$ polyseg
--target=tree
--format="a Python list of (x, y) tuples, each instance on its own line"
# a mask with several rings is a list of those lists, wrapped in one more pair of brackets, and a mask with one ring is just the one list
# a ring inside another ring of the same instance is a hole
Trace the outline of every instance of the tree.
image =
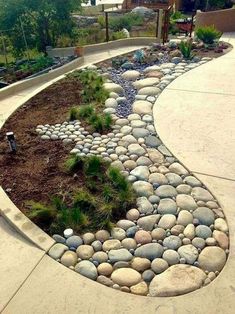
[(74, 24), (72, 17), (72, 12), (75, 10), (80, 10), (83, 0), (6, 0), (0, 0), (0, 30), (8, 30), (7, 33), (14, 49), (16, 53), (20, 54), (25, 48), (25, 42), (21, 32), (23, 28), (29, 48), (36, 48), (40, 51), (46, 52), (46, 46), (54, 46), (61, 35), (71, 35)]

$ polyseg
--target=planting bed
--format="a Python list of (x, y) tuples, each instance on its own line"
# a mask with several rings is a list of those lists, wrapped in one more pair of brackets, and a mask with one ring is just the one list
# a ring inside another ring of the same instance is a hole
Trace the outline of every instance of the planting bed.
[[(67, 121), (68, 108), (72, 105), (81, 103), (79, 93), (80, 87), (78, 82), (61, 81), (35, 97), (9, 119), (0, 134), (3, 142), (5, 132), (11, 130), (15, 132), (20, 149), (16, 155), (6, 154), (6, 144), (1, 144), (1, 162), (3, 170), (1, 177), (1, 183), (11, 198), (22, 211), (30, 215), (30, 209), (26, 208), (26, 200), (38, 201), (48, 207), (52, 195), (63, 196), (63, 203), (75, 212), (74, 207), (66, 202), (66, 192), (72, 195), (80, 188), (87, 189), (87, 183), (93, 181), (94, 185), (108, 183), (104, 176), (110, 179), (108, 187), (130, 192), (131, 196), (124, 209), (122, 202), (118, 205), (120, 211), (112, 206), (121, 196), (115, 200), (110, 198), (112, 193), (105, 194), (105, 200), (87, 209), (79, 203), (78, 209), (80, 214), (92, 217), (91, 208), (95, 219), (101, 214), (108, 213), (109, 222), (107, 231), (86, 225), (86, 229), (77, 229), (69, 223), (65, 224), (68, 229), (52, 236), (57, 242), (49, 251), (50, 256), (64, 265), (89, 278), (110, 287), (139, 295), (162, 296), (173, 296), (183, 294), (207, 285), (217, 276), (224, 266), (229, 251), (228, 228), (223, 212), (217, 201), (200, 181), (190, 174), (169, 151), (160, 140), (154, 127), (152, 108), (162, 90), (175, 79), (186, 72), (211, 60), (211, 58), (197, 56), (189, 61), (183, 59), (175, 48), (154, 47), (145, 51), (145, 58), (140, 50), (133, 55), (128, 55), (125, 61), (111, 60), (89, 68), (107, 78), (104, 87), (109, 93), (109, 97), (105, 102), (104, 113), (112, 115), (113, 121), (112, 132), (100, 134), (96, 132), (90, 133), (79, 120)], [(97, 173), (97, 167), (89, 172), (85, 163), (95, 155), (105, 163)], [(64, 164), (68, 151), (78, 159), (73, 164), (72, 174), (65, 169)], [(37, 222), (47, 231), (52, 232), (51, 227), (41, 220)], [(108, 170), (109, 164), (117, 171), (114, 178)], [(113, 214), (114, 210), (124, 214), (123, 218)], [(99, 194), (104, 196), (104, 189), (96, 188)], [(71, 227), (80, 233), (74, 233)], [(133, 194), (136, 199), (132, 201)], [(58, 207), (52, 209), (59, 211)]]

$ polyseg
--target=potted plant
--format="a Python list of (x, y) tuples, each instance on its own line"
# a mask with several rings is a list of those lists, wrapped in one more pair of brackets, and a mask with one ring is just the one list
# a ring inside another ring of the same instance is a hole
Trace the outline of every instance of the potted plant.
[(75, 47), (75, 51), (74, 52), (75, 56), (80, 57), (84, 56), (84, 48), (81, 44), (80, 46)]

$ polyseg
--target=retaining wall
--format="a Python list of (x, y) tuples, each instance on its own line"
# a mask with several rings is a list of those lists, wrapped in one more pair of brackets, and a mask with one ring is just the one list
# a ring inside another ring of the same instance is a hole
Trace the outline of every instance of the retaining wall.
[(23, 80), (12, 84), (0, 90), (0, 100), (1, 100), (16, 93), (20, 92), (26, 89), (40, 84), (45, 83), (74, 69), (82, 65), (83, 63), (83, 57), (75, 59), (71, 62), (49, 72), (33, 78)]
[[(84, 57), (80, 57), (65, 65), (61, 67), (51, 71), (47, 73), (30, 79), (26, 79), (15, 83), (0, 90), (0, 100), (13, 95), (31, 87), (36, 86), (40, 84), (45, 83), (79, 67), (83, 65)], [(84, 47), (84, 55), (96, 54), (100, 52), (109, 50), (110, 49), (117, 49), (121, 47), (134, 46), (146, 46), (158, 41), (156, 37), (141, 37), (139, 38), (130, 38), (113, 41), (106, 43), (96, 44), (92, 45), (88, 45)], [(72, 55), (74, 55), (74, 51), (75, 47), (70, 47), (66, 48), (56, 48), (47, 52), (51, 56), (58, 56), (62, 57)]]
[[(160, 40), (155, 37), (132, 37), (134, 38), (129, 38), (112, 41), (108, 42), (84, 46), (84, 55), (89, 54), (91, 54), (117, 48), (129, 46), (144, 45), (148, 45), (152, 43), (153, 42), (160, 42), (158, 41)], [(73, 55), (76, 47), (68, 47), (66, 48), (55, 48), (49, 51), (48, 52), (49, 56), (54, 57), (65, 57)]]
[(196, 28), (198, 27), (210, 25), (214, 25), (219, 31), (224, 32), (230, 32), (235, 31), (235, 8), (231, 8), (231, 9), (220, 10), (216, 11), (206, 12), (197, 11), (196, 18)]

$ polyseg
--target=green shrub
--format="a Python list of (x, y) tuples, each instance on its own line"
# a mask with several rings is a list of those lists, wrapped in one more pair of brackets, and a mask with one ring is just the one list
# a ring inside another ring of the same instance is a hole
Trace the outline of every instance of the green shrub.
[(49, 226), (52, 222), (54, 219), (56, 214), (55, 210), (51, 207), (49, 207), (40, 203), (32, 201), (28, 202), (26, 204), (30, 209), (30, 213), (29, 211), (28, 217), (40, 225), (46, 224), (44, 225)]
[(192, 42), (188, 40), (189, 41), (181, 41), (179, 47), (182, 54), (185, 59), (190, 60), (195, 56), (192, 53)]
[(104, 28), (106, 24), (105, 23), (105, 17), (103, 15), (99, 15), (101, 16), (98, 16), (98, 21), (96, 21), (100, 24), (101, 28)]
[(196, 33), (197, 38), (201, 40), (204, 44), (213, 44), (215, 40), (219, 39), (221, 37), (222, 33), (217, 30), (213, 24), (212, 26), (208, 26), (202, 27), (197, 28), (195, 33)]
[(103, 163), (101, 158), (97, 156), (92, 156), (88, 159), (86, 159), (84, 166), (84, 170), (86, 175), (89, 176), (93, 176), (100, 177), (102, 174), (102, 169)]
[(122, 16), (114, 17), (111, 20), (110, 18), (109, 24), (110, 28), (115, 32), (121, 31), (124, 28), (128, 30), (129, 31), (131, 30), (132, 26), (138, 26), (143, 25), (144, 21), (142, 17), (140, 15), (132, 13), (128, 13)]
[(178, 28), (176, 26), (176, 20), (181, 19), (183, 19), (187, 17), (182, 13), (179, 11), (174, 11), (176, 12), (172, 12), (170, 16), (169, 29), (169, 33), (173, 34), (174, 35), (178, 32)]
[(111, 118), (110, 114), (97, 114), (95, 113), (90, 116), (89, 122), (91, 125), (94, 131), (98, 132), (102, 132), (106, 130), (109, 130), (111, 126), (112, 122), (112, 118)]
[(112, 40), (117, 40), (126, 38), (126, 36), (122, 30), (121, 31), (117, 31), (113, 33), (112, 32), (111, 39)]
[(83, 119), (89, 118), (93, 113), (94, 115), (94, 107), (91, 105), (82, 105), (77, 111), (77, 117)]
[(68, 172), (75, 172), (82, 168), (83, 164), (83, 161), (81, 157), (77, 155), (74, 154), (72, 155), (67, 159), (65, 163), (65, 167)]
[(72, 121), (77, 120), (78, 116), (78, 109), (76, 107), (72, 107), (69, 112), (69, 120)]
[(97, 102), (101, 102), (105, 101), (108, 97), (109, 96), (108, 92), (104, 89), (103, 85), (105, 81), (105, 79), (95, 71), (89, 70), (85, 70), (80, 72), (79, 79), (83, 86), (82, 96), (85, 103), (94, 101)]
[(110, 167), (109, 163), (105, 162), (100, 158), (96, 156), (80, 158), (76, 156), (71, 156), (66, 163), (66, 168), (73, 177), (76, 174), (78, 178), (83, 178), (83, 188), (78, 188), (75, 192), (67, 191), (68, 192), (61, 191), (63, 198), (57, 195), (52, 198), (49, 205), (31, 202), (30, 211), (28, 215), (30, 217), (41, 226), (46, 228), (50, 233), (56, 233), (61, 232), (66, 228), (71, 227), (77, 232), (83, 232), (97, 230), (103, 228), (110, 230), (113, 226), (115, 221), (125, 215), (127, 210), (133, 206), (135, 198), (134, 193), (130, 184), (117, 168)]

